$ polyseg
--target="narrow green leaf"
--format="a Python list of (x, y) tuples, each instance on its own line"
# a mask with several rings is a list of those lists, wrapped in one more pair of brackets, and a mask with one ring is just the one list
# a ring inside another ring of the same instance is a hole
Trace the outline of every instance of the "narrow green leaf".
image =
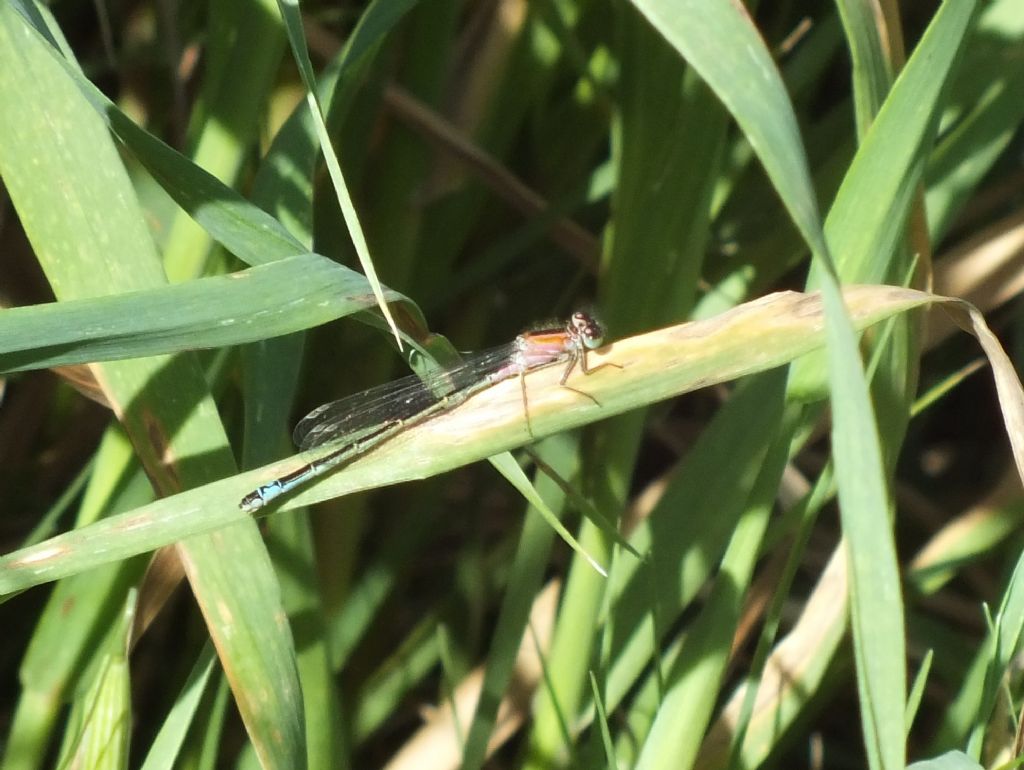
[(960, 751), (952, 751), (934, 759), (919, 761), (907, 766), (907, 770), (983, 770), (982, 766)]
[(511, 456), (507, 453), (496, 457), (492, 457), (490, 461), (539, 513), (567, 544), (578, 554), (583, 558), (602, 576), (607, 576), (607, 568), (590, 555), (561, 522), (557, 515), (551, 509), (533, 486), (523, 471)]
[(910, 692), (907, 705), (905, 722), (907, 735), (909, 735), (922, 700), (934, 657), (934, 650), (928, 650), (915, 677)]
[[(613, 598), (609, 658), (604, 695), (607, 708), (616, 709), (657, 652), (658, 639), (668, 630), (661, 626), (687, 609), (717, 568), (730, 537), (748, 504), (781, 416), (779, 391), (785, 384), (785, 370), (776, 370), (748, 378), (739, 384), (673, 473), (657, 506), (629, 537), (636, 550), (651, 554), (645, 562), (617, 558), (609, 591)], [(652, 595), (652, 586), (657, 586), (657, 596)]]
[(590, 678), (592, 695), (596, 708), (597, 713), (596, 717), (600, 731), (602, 743), (605, 751), (606, 765), (610, 770), (615, 770), (618, 766), (615, 755), (614, 747), (608, 722), (608, 718), (601, 700), (599, 688), (596, 677), (591, 673)]
[[(675, 769), (691, 768), (696, 757), (721, 688), (746, 593), (750, 585), (791, 443), (793, 425), (777, 419), (776, 429), (755, 479), (747, 480), (749, 492), (715, 576), (711, 593), (699, 616), (689, 629), (677, 657), (665, 677), (665, 690), (661, 705), (645, 738), (637, 766), (638, 770)], [(784, 393), (780, 377), (772, 394), (774, 402), (765, 407), (781, 412)]]
[(94, 679), (84, 693), (75, 702), (69, 722), (70, 745), (59, 764), (59, 768), (94, 768), (98, 770), (121, 770), (128, 765), (128, 753), (131, 730), (131, 697), (130, 674), (127, 658), (128, 640), (133, 623), (137, 593), (133, 590), (127, 593), (127, 600), (117, 624), (109, 630), (104, 645), (106, 649), (94, 674)]
[(940, 243), (971, 194), (975, 192), (1013, 137), (1024, 119), (1024, 100), (1017, 98), (1024, 88), (1024, 61), (1019, 55), (1024, 39), (1024, 18), (1017, 0), (994, 0), (983, 5), (971, 39), (958, 66), (948, 106), (943, 117), (943, 133), (928, 160), (926, 202), (928, 225), (933, 243)]
[(316, 82), (305, 41), (297, 0), (279, 0), (279, 5), (291, 47), (306, 89), (306, 99), (324, 158), (350, 235), (361, 265), (382, 313), (401, 346), (401, 338), (384, 295), (384, 289), (376, 274), (365, 236), (353, 203), (352, 197), (330, 140), (318, 96)]
[[(127, 359), (252, 342), (309, 328), (374, 306), (362, 277), (315, 253), (288, 257), (241, 272), (102, 297), (86, 298), (0, 311), (0, 371), (11, 372), (74, 364)], [(388, 291), (389, 301), (400, 301), (402, 296)]]
[[(890, 50), (891, 42), (880, 37), (884, 21), (878, 8), (850, 0), (841, 0), (836, 3), (844, 28), (853, 66), (854, 100), (858, 136), (864, 136), (888, 93), (894, 76)], [(891, 35), (895, 35), (897, 30), (888, 29)]]
[[(550, 556), (554, 532), (545, 513), (535, 507), (529, 507), (525, 517), (497, 623), (493, 632), (479, 701), (465, 742), (461, 770), (478, 770), (486, 761), (488, 744), (498, 718), (498, 708), (505, 694), (515, 697), (515, 664), (523, 642), (530, 643), (529, 636), (533, 631), (528, 624), (531, 608), (541, 586)], [(550, 462), (559, 473), (571, 476), (578, 468), (577, 440), (566, 436), (556, 436), (542, 443), (538, 448), (545, 462)], [(565, 504), (566, 498), (559, 485), (549, 477), (540, 476), (537, 481), (537, 494), (550, 508), (558, 509)]]
[(217, 659), (213, 647), (208, 645), (197, 659), (179, 696), (175, 701), (157, 736), (152, 743), (142, 766), (142, 770), (170, 770), (174, 767), (186, 735), (192, 724), (193, 718), (208, 684)]
[[(283, 28), (273, 0), (220, 0), (209, 5), (209, 31), (205, 38), (201, 86), (191, 114), (186, 145), (192, 163), (208, 172), (229, 187), (237, 187), (243, 166), (252, 156), (272, 88), (276, 82), (284, 48)], [(197, 277), (204, 272), (211, 251), (212, 237), (184, 211), (177, 210), (169, 224), (163, 250), (165, 269), (172, 283)]]
[[(783, 83), (761, 37), (742, 5), (724, 0), (634, 0), (634, 5), (701, 75), (741, 127), (796, 224), (815, 254), (828, 254), (820, 224), (820, 217), (794, 113)], [(744, 51), (745, 56), (722, 56), (724, 50)]]

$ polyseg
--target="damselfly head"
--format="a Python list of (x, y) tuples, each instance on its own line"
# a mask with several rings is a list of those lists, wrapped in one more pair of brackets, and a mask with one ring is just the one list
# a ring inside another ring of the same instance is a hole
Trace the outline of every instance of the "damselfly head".
[(600, 323), (591, 315), (582, 311), (572, 313), (568, 325), (570, 330), (574, 335), (588, 349), (596, 349), (602, 345), (604, 336), (604, 330)]

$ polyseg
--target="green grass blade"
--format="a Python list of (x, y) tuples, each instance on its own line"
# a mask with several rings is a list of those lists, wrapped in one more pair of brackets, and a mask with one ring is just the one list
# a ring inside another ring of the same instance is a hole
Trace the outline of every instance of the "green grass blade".
[(142, 770), (170, 770), (174, 767), (186, 735), (191, 726), (202, 697), (205, 692), (216, 663), (216, 654), (212, 647), (208, 645), (197, 659), (179, 696), (175, 701), (157, 736), (152, 743), (142, 766)]
[(291, 515), (272, 519), (268, 525), (268, 548), (274, 557), (284, 605), (294, 628), (298, 671), (302, 687), (302, 695), (306, 716), (306, 730), (309, 770), (344, 770), (354, 766), (347, 730), (342, 713), (341, 694), (333, 685), (333, 676), (328, 647), (327, 625), (316, 564), (315, 531), (308, 515)]
[(506, 453), (489, 459), (492, 464), (523, 496), (540, 514), (559, 535), (577, 554), (588, 562), (599, 575), (607, 577), (607, 567), (599, 562), (595, 557), (591, 555), (563, 524), (553, 510), (549, 507), (511, 455)]
[(664, 632), (664, 618), (675, 617), (689, 607), (717, 566), (740, 517), (747, 506), (781, 413), (778, 407), (778, 391), (784, 384), (784, 370), (759, 375), (741, 382), (689, 452), (672, 477), (658, 505), (629, 538), (636, 549), (651, 556), (644, 564), (628, 559), (617, 560), (610, 587), (614, 600), (611, 622), (610, 661), (604, 698), (607, 708), (616, 708), (656, 653), (655, 645)]
[[(787, 729), (789, 720), (797, 716), (796, 709), (780, 710), (754, 724), (753, 715), (760, 688), (766, 685), (767, 664), (782, 620), (784, 608), (790, 597), (794, 579), (805, 555), (815, 520), (821, 509), (835, 494), (833, 473), (830, 464), (822, 471), (811, 490), (785, 516), (796, 523), (786, 562), (776, 582), (771, 603), (765, 614), (764, 625), (754, 653), (747, 681), (741, 686), (723, 711), (716, 726), (719, 734), (713, 729), (706, 740), (699, 767), (718, 765), (732, 770), (761, 763), (776, 737)], [(835, 624), (828, 634), (832, 643), (815, 644), (812, 658), (802, 670), (793, 690), (808, 692), (817, 690), (821, 680), (813, 677), (814, 673), (821, 674), (832, 659), (835, 648), (846, 632), (847, 622), (844, 602), (842, 611), (834, 614)], [(806, 609), (810, 610), (814, 598), (807, 602)], [(802, 701), (802, 695), (797, 691), (795, 700)]]
[[(202, 86), (193, 110), (186, 142), (191, 162), (229, 186), (237, 186), (240, 174), (256, 143), (262, 115), (280, 67), (284, 44), (282, 24), (273, 0), (220, 0), (209, 5), (210, 23), (205, 42)], [(170, 280), (174, 283), (203, 274), (212, 243), (211, 235), (180, 209), (171, 221), (164, 247), (164, 264)]]
[[(133, 153), (172, 198), (219, 243), (250, 266), (309, 251), (306, 247), (268, 214), (245, 200), (242, 196), (154, 136), (138, 126), (80, 73), (79, 69), (47, 44), (44, 49), (50, 53), (109, 128)], [(28, 28), (42, 43), (48, 36), (30, 24)]]
[(979, 764), (962, 752), (952, 751), (935, 758), (913, 763), (907, 766), (907, 770), (983, 770), (983, 766)]
[(614, 746), (613, 744), (606, 711), (601, 701), (599, 686), (596, 677), (591, 673), (591, 690), (596, 709), (596, 719), (599, 725), (602, 744), (604, 749), (607, 766), (610, 770), (617, 770), (618, 764), (615, 758)]
[[(117, 360), (246, 343), (306, 329), (373, 306), (362, 277), (317, 254), (306, 254), (289, 257), (241, 272), (102, 297), (87, 298), (0, 311), (0, 371), (12, 372), (72, 364)], [(388, 292), (389, 300), (400, 300), (400, 295)]]
[(922, 700), (934, 657), (934, 650), (929, 650), (925, 655), (919, 670), (915, 676), (908, 699), (905, 722), (908, 735), (911, 730)]
[[(893, 41), (881, 39), (882, 18), (878, 8), (870, 7), (862, 3), (840, 0), (837, 6), (843, 25), (853, 66), (854, 100), (858, 138), (867, 132), (891, 86), (894, 75), (894, 64), (890, 58)], [(885, 28), (892, 37), (899, 33), (898, 29)]]
[[(863, 729), (869, 761), (875, 769), (895, 770), (905, 763), (903, 716), (905, 704), (905, 667), (903, 617), (899, 573), (887, 494), (884, 483), (881, 451), (857, 342), (852, 329), (832, 326), (827, 346), (830, 390), (833, 409), (832, 450), (835, 460), (843, 534), (848, 540), (852, 616)], [(822, 290), (829, 293), (828, 282)]]
[(934, 244), (938, 243), (950, 229), (956, 216), (1004, 151), (1024, 119), (1024, 100), (1017, 98), (1024, 88), (1024, 63), (1018, 53), (1024, 42), (1024, 19), (1016, 0), (997, 0), (984, 4), (970, 42), (957, 69), (957, 75), (950, 89), (950, 104), (943, 117), (944, 132), (928, 160), (926, 205), (929, 230)]
[(904, 227), (944, 103), (942, 97), (973, 17), (975, 2), (943, 4), (919, 43), (882, 106), (843, 180), (827, 218), (826, 231), (839, 273), (847, 280), (868, 283), (890, 279), (896, 282), (904, 279), (905, 267), (890, 264), (893, 250), (903, 237)]
[(306, 99), (323, 155), (350, 235), (361, 265), (382, 313), (400, 343), (399, 332), (384, 296), (384, 289), (376, 274), (363, 229), (356, 212), (352, 197), (330, 140), (317, 92), (316, 81), (306, 46), (297, 0), (279, 0), (279, 6), (293, 54), (306, 89)]
[[(710, 596), (699, 617), (689, 629), (677, 658), (666, 676), (666, 690), (657, 714), (646, 738), (637, 765), (638, 770), (684, 769), (692, 767), (721, 688), (745, 595), (749, 587), (768, 523), (782, 471), (788, 456), (792, 435), (778, 419), (779, 431), (770, 444), (743, 511), (739, 517), (714, 581)], [(784, 392), (780, 377), (774, 397), (775, 402), (766, 408), (781, 410)]]
[(980, 759), (988, 727), (988, 723), (995, 708), (997, 699), (1001, 697), (1004, 686), (1003, 682), (1012, 659), (1019, 651), (1024, 640), (1024, 560), (1020, 560), (1016, 565), (1006, 590), (992, 630), (992, 647), (985, 679), (984, 688), (981, 692), (977, 710), (971, 716), (974, 721), (966, 750), (972, 757)]
[[(121, 599), (140, 579), (145, 567), (144, 560), (136, 559), (72, 577), (56, 584), (39, 618), (20, 665), (19, 676), (23, 690), (7, 741), (6, 754), (30, 765), (43, 763), (52, 730), (57, 726), (63, 702), (77, 684), (83, 670), (94, 669), (97, 657), (106, 651), (97, 647), (95, 640), (103, 631), (116, 623)], [(134, 454), (123, 432), (116, 427), (107, 430), (95, 457), (85, 493), (76, 518), (76, 527), (96, 520), (103, 514), (123, 512), (150, 502), (154, 498), (149, 482), (134, 460)]]
[[(554, 531), (546, 513), (539, 508), (530, 506), (524, 520), (503, 603), (493, 635), (479, 702), (465, 742), (461, 770), (479, 770), (487, 757), (486, 749), (498, 715), (498, 705), (512, 682), (516, 657), (525, 635), (532, 633), (527, 625), (532, 604), (541, 586), (552, 546)], [(544, 442), (540, 448), (544, 461), (551, 463), (560, 474), (571, 477), (578, 468), (578, 456), (575, 450), (575, 441), (559, 436)], [(564, 503), (564, 495), (556, 483), (543, 475), (537, 482), (537, 494), (546, 507), (558, 510)]]
[[(816, 254), (828, 254), (820, 228), (820, 216), (794, 114), (782, 81), (760, 35), (741, 6), (719, 0), (704, 3), (700, 0), (633, 0), (636, 7), (702, 76), (738, 123), (763, 165), (794, 221)], [(744, 51), (745, 56), (722, 56), (722, 50)]]
[(126, 601), (117, 623), (110, 628), (102, 644), (104, 651), (93, 673), (93, 679), (76, 700), (72, 708), (68, 741), (58, 767), (63, 768), (85, 767), (100, 770), (120, 770), (128, 765), (128, 753), (131, 730), (131, 691), (127, 649), (133, 622), (137, 592), (128, 591)]

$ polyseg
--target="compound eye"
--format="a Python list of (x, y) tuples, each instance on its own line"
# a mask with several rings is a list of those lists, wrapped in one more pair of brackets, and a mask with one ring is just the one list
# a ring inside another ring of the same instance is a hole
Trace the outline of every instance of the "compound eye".
[(604, 331), (599, 322), (587, 313), (577, 311), (571, 316), (571, 324), (576, 331), (586, 348), (593, 349), (600, 347), (603, 341)]

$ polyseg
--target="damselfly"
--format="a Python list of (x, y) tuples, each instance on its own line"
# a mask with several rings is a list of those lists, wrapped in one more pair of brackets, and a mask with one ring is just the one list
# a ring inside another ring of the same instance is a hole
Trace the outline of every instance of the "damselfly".
[(524, 332), (511, 343), (478, 354), (452, 368), (441, 370), (422, 379), (412, 375), (318, 407), (299, 422), (292, 437), (299, 448), (305, 450), (329, 444), (337, 444), (337, 448), (322, 457), (259, 487), (241, 500), (240, 507), (247, 512), (254, 512), (300, 485), (361, 456), (405, 430), (461, 405), (474, 395), (504, 380), (519, 376), (528, 431), (532, 434), (526, 399), (525, 376), (527, 372), (561, 363), (567, 363), (559, 383), (564, 386), (577, 363), (584, 374), (589, 374), (586, 353), (602, 345), (604, 331), (596, 320), (584, 312), (575, 312), (564, 326)]

